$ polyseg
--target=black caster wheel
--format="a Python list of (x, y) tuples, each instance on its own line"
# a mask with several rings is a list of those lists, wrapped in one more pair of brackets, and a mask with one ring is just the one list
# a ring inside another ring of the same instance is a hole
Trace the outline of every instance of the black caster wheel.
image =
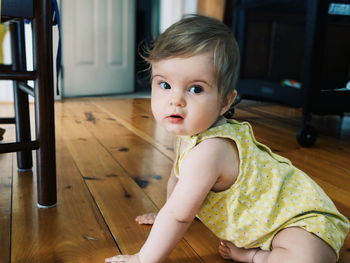
[(308, 147), (312, 146), (315, 142), (317, 138), (317, 133), (316, 129), (311, 126), (307, 125), (298, 129), (296, 136), (296, 138), (299, 144), (304, 147)]

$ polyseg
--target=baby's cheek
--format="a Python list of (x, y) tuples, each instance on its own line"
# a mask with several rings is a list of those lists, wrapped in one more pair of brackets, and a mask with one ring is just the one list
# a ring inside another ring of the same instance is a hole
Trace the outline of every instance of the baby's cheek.
[(156, 120), (158, 115), (157, 105), (153, 99), (151, 102), (151, 109), (152, 113), (155, 118)]

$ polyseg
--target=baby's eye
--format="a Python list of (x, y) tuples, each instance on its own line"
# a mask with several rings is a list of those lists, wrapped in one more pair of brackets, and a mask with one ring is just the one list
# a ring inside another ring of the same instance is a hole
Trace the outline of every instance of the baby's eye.
[(172, 87), (166, 82), (162, 82), (158, 84), (160, 85), (159, 86), (163, 89), (169, 89)]
[(200, 86), (192, 86), (191, 88), (190, 86), (189, 92), (192, 93), (196, 93), (197, 94), (202, 92), (203, 90), (204, 89)]

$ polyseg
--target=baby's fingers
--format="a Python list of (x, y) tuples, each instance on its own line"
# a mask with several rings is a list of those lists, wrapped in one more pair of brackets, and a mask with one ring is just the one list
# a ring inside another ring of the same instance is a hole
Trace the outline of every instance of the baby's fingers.
[(137, 223), (142, 224), (153, 224), (157, 215), (156, 213), (149, 213), (147, 214), (141, 215), (137, 217), (135, 218), (137, 219), (135, 219)]

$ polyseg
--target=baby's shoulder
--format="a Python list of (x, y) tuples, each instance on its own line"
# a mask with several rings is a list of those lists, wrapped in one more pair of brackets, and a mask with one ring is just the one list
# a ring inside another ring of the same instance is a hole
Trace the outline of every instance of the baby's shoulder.
[[(215, 176), (217, 179), (213, 186), (212, 190), (216, 191), (220, 191), (228, 189), (235, 181), (238, 176), (239, 170), (239, 164), (240, 162), (239, 157), (238, 150), (234, 141), (230, 139), (221, 137), (216, 137), (208, 139), (202, 141), (193, 148), (194, 152), (187, 161), (188, 166), (192, 164), (191, 158), (195, 158), (205, 171)], [(198, 163), (195, 160), (194, 163)], [(200, 158), (200, 160), (196, 158)]]
[(198, 158), (199, 156), (204, 160), (208, 159), (208, 160), (221, 162), (227, 159), (227, 156), (236, 156), (238, 151), (236, 145), (234, 141), (230, 139), (221, 137), (212, 137), (214, 138), (209, 138), (202, 141), (192, 148), (188, 154), (190, 158)]
[(199, 148), (202, 150), (210, 151), (213, 152), (220, 151), (220, 152), (224, 149), (230, 148), (233, 142), (234, 144), (234, 141), (232, 139), (223, 137), (210, 137), (212, 138), (207, 138), (199, 142), (195, 147)]

